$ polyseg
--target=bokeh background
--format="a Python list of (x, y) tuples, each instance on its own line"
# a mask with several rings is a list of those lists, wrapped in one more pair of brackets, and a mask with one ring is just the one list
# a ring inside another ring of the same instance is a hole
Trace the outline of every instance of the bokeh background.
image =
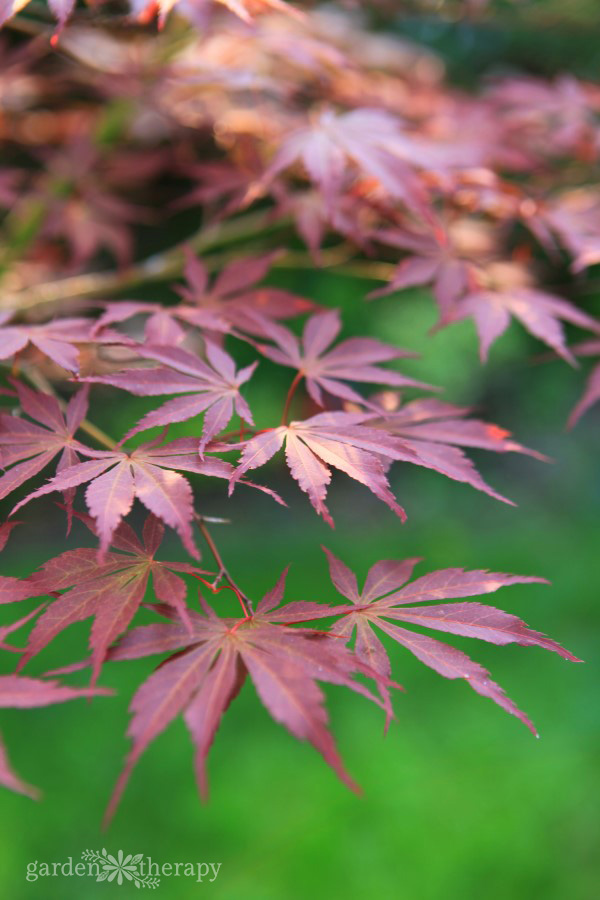
[[(77, 862), (85, 848), (142, 853), (160, 862), (221, 862), (215, 883), (165, 876), (155, 896), (186, 900), (201, 892), (216, 898), (259, 900), (378, 897), (413, 900), (530, 898), (594, 900), (599, 890), (599, 727), (597, 635), (600, 631), (599, 585), (600, 413), (592, 412), (569, 434), (564, 423), (583, 386), (583, 373), (535, 354), (540, 350), (516, 325), (494, 348), (489, 364), (481, 371), (472, 326), (468, 322), (429, 336), (436, 315), (428, 292), (411, 291), (366, 305), (362, 299), (373, 284), (331, 273), (279, 272), (275, 279), (327, 305), (344, 307), (347, 333), (368, 333), (424, 353), (403, 367), (419, 378), (446, 385), (446, 400), (475, 405), (489, 420), (512, 429), (518, 440), (554, 457), (550, 466), (525, 457), (472, 453), (486, 480), (519, 504), (515, 509), (430, 472), (397, 465), (392, 474), (394, 490), (410, 516), (404, 526), (368, 493), (341, 476), (334, 479), (330, 505), (338, 526), (334, 532), (319, 520), (277, 463), (262, 472), (262, 480), (284, 493), (291, 510), (239, 489), (227, 505), (224, 489), (209, 494), (199, 483), (199, 504), (205, 515), (228, 515), (231, 525), (216, 526), (219, 545), (235, 577), (249, 594), (265, 591), (290, 561), (289, 598), (336, 602), (319, 545), (324, 542), (362, 576), (375, 560), (424, 555), (421, 571), (455, 565), (545, 576), (553, 586), (531, 585), (506, 589), (490, 600), (555, 638), (587, 662), (576, 666), (538, 648), (488, 646), (464, 639), (450, 640), (485, 665), (539, 728), (538, 741), (518, 722), (461, 683), (442, 679), (393, 645), (394, 675), (408, 690), (396, 698), (397, 720), (385, 738), (380, 711), (342, 689), (327, 688), (332, 725), (348, 768), (365, 790), (358, 799), (341, 785), (310, 746), (299, 743), (269, 719), (249, 684), (231, 707), (216, 738), (209, 764), (212, 795), (209, 805), (200, 805), (193, 780), (191, 741), (179, 720), (158, 738), (139, 763), (108, 835), (99, 831), (103, 810), (125, 755), (128, 700), (154, 660), (106, 665), (102, 682), (116, 690), (116, 697), (37, 710), (2, 712), (2, 732), (20, 774), (45, 791), (41, 804), (3, 791), (0, 830), (0, 897), (88, 898), (138, 895), (133, 885), (112, 886), (74, 877), (24, 881), (27, 862)], [(552, 74), (569, 68), (586, 77), (597, 77), (600, 56), (595, 5), (580, 0), (567, 28), (552, 18), (560, 4), (545, 3), (544, 28), (534, 13), (489, 22), (435, 25), (429, 17), (412, 17), (398, 27), (442, 53), (459, 82), (488, 69)], [(24, 575), (64, 546), (62, 521), (51, 502), (37, 501), (22, 512), (29, 526), (11, 540), (5, 574)], [(272, 423), (287, 388), (286, 372), (261, 362), (260, 375), (249, 385), (249, 400), (259, 422)], [(116, 436), (152, 404), (108, 389), (96, 407), (96, 423)], [(33, 674), (84, 656), (89, 624), (71, 627), (30, 667)], [(600, 306), (592, 277), (577, 300), (597, 315)], [(164, 544), (164, 558), (184, 558), (176, 539)], [(194, 432), (188, 423), (172, 435)], [(72, 540), (89, 540), (78, 530)]]

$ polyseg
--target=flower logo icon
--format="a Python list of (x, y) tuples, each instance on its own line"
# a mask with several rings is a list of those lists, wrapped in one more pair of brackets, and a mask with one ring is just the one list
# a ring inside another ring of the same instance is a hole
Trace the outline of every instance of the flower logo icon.
[(116, 857), (110, 854), (103, 848), (101, 853), (87, 850), (81, 855), (84, 859), (97, 863), (99, 867), (99, 872), (96, 878), (97, 882), (103, 881), (116, 882), (121, 886), (124, 882), (132, 882), (138, 888), (143, 887), (156, 888), (161, 880), (157, 878), (152, 878), (140, 872), (140, 864), (143, 858), (143, 853), (133, 855), (129, 853), (126, 857), (122, 850), (118, 850)]

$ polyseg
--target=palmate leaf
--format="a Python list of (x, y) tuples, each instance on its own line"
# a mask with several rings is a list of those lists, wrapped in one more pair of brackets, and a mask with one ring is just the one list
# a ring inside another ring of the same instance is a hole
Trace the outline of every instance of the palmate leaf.
[(185, 285), (173, 287), (185, 302), (172, 306), (140, 301), (112, 301), (104, 304), (104, 311), (94, 325), (93, 334), (101, 335), (108, 326), (125, 322), (138, 315), (147, 316), (144, 333), (147, 344), (173, 347), (182, 343), (186, 336), (186, 326), (196, 328), (215, 337), (229, 332), (236, 327), (261, 333), (260, 327), (246, 311), (259, 313), (264, 317), (278, 319), (290, 318), (319, 308), (314, 302), (275, 287), (259, 285), (281, 252), (275, 251), (256, 257), (237, 259), (225, 266), (210, 284), (208, 268), (186, 247)]
[(439, 228), (424, 232), (415, 232), (404, 229), (380, 232), (376, 236), (379, 242), (406, 250), (408, 256), (402, 260), (388, 285), (369, 294), (367, 299), (374, 299), (406, 288), (430, 284), (440, 310), (442, 321), (445, 321), (453, 309), (455, 302), (466, 292), (470, 282), (470, 265), (453, 245), (448, 233)]
[(115, 386), (139, 396), (154, 396), (166, 394), (185, 394), (185, 396), (173, 399), (148, 413), (124, 436), (123, 441), (148, 428), (186, 421), (203, 413), (204, 417), (202, 436), (199, 445), (201, 456), (210, 441), (226, 428), (235, 412), (249, 424), (253, 424), (252, 414), (239, 389), (253, 375), (257, 362), (236, 372), (234, 361), (226, 352), (211, 342), (205, 341), (207, 362), (187, 351), (177, 347), (149, 345), (139, 351), (143, 358), (164, 363), (161, 367), (128, 369), (113, 375), (88, 377), (86, 381)]
[(600, 335), (600, 322), (560, 297), (538, 290), (522, 287), (504, 291), (476, 290), (468, 294), (456, 303), (450, 321), (458, 321), (468, 317), (474, 320), (480, 343), (480, 355), (483, 362), (487, 359), (490, 346), (507, 330), (512, 317), (516, 318), (532, 335), (545, 343), (569, 363), (575, 364), (575, 358), (566, 343), (562, 321)]
[[(186, 563), (157, 561), (155, 557), (164, 536), (164, 526), (154, 515), (146, 517), (141, 543), (128, 523), (121, 523), (112, 536), (112, 549), (99, 563), (96, 550), (85, 548), (67, 551), (50, 560), (26, 581), (30, 596), (51, 594), (55, 596), (34, 626), (19, 665), (19, 671), (61, 632), (75, 622), (94, 616), (90, 639), (93, 681), (97, 679), (109, 646), (127, 628), (144, 599), (151, 578), (156, 599), (172, 607), (189, 630), (191, 625), (186, 606), (187, 585), (177, 573), (207, 574), (204, 570)], [(94, 533), (96, 529), (90, 517), (79, 516)], [(56, 596), (57, 591), (65, 592)]]
[(400, 437), (408, 448), (414, 452), (422, 465), (430, 467), (455, 480), (466, 483), (504, 502), (510, 502), (487, 484), (469, 459), (459, 447), (469, 447), (501, 453), (513, 452), (525, 454), (548, 463), (547, 457), (514, 441), (510, 432), (494, 424), (467, 417), (472, 410), (466, 407), (457, 407), (434, 398), (424, 398), (407, 403), (399, 409), (371, 422), (372, 427)]
[(398, 439), (363, 424), (370, 417), (366, 414), (356, 414), (341, 412), (320, 413), (304, 421), (294, 422), (261, 433), (246, 442), (238, 465), (231, 477), (230, 492), (244, 472), (263, 466), (285, 443), (287, 464), (293, 477), (307, 494), (315, 510), (333, 527), (333, 520), (325, 503), (332, 467), (344, 472), (367, 487), (404, 521), (407, 515), (396, 501), (387, 480), (384, 462), (395, 460), (418, 462), (416, 455)]
[[(87, 414), (88, 404), (88, 387), (83, 387), (72, 396), (64, 416), (55, 397), (32, 390), (16, 380), (12, 380), (22, 409), (35, 422), (30, 422), (26, 419), (5, 414), (0, 415), (0, 462), (4, 469), (11, 467), (0, 478), (0, 499), (5, 497), (30, 478), (37, 474), (60, 453), (57, 469), (58, 473), (78, 462), (78, 452), (86, 449), (73, 437)], [(66, 488), (65, 497), (70, 524), (72, 507), (73, 491)]]
[(22, 352), (31, 345), (41, 354), (63, 369), (76, 374), (79, 370), (79, 352), (78, 345), (88, 344), (92, 341), (106, 343), (126, 343), (128, 339), (107, 329), (100, 337), (92, 334), (92, 321), (84, 318), (60, 318), (41, 324), (9, 324), (16, 311), (0, 311), (0, 360), (7, 360)]
[(431, 218), (427, 195), (416, 171), (421, 165), (426, 165), (427, 148), (424, 141), (404, 132), (399, 118), (381, 110), (361, 108), (338, 114), (329, 109), (314, 117), (310, 124), (291, 133), (283, 142), (259, 185), (268, 185), (283, 172), (293, 166), (301, 164), (311, 182), (319, 188), (327, 204), (331, 207), (355, 177), (375, 179), (390, 199), (403, 202), (407, 207), (422, 217)]
[(471, 461), (456, 445), (462, 445), (502, 452), (520, 452), (542, 459), (546, 457), (513, 441), (509, 432), (496, 426), (473, 419), (463, 419), (468, 411), (433, 399), (421, 399), (408, 404), (398, 412), (389, 414), (337, 412), (322, 413), (308, 419), (264, 431), (244, 443), (239, 463), (231, 478), (231, 490), (242, 474), (265, 464), (285, 445), (287, 463), (292, 475), (306, 493), (316, 511), (332, 526), (333, 521), (325, 503), (332, 467), (344, 472), (367, 487), (404, 520), (406, 515), (393, 496), (387, 480), (387, 470), (393, 461), (407, 462), (434, 470), (454, 480), (468, 484), (508, 504), (513, 503), (497, 492), (485, 482)]
[[(100, 560), (104, 557), (115, 530), (130, 510), (136, 496), (148, 510), (176, 530), (189, 553), (196, 559), (199, 555), (193, 538), (191, 525), (194, 518), (193, 493), (188, 480), (176, 470), (229, 480), (233, 473), (233, 467), (223, 460), (214, 457), (198, 458), (198, 440), (191, 438), (181, 438), (160, 446), (159, 439), (141, 445), (130, 452), (117, 448), (113, 451), (96, 451), (86, 447), (79, 451), (90, 458), (66, 469), (54, 477), (45, 485), (30, 494), (14, 507), (13, 513), (34, 498), (56, 491), (64, 491), (89, 482), (85, 495), (88, 508), (93, 517), (100, 540), (99, 554)], [(275, 491), (245, 480), (244, 484), (267, 493), (280, 504), (285, 505)]]
[(375, 626), (413, 653), (423, 663), (448, 679), (464, 678), (475, 691), (490, 698), (508, 712), (516, 716), (536, 735), (535, 729), (531, 722), (504, 693), (501, 687), (491, 680), (488, 672), (461, 651), (421, 633), (413, 632), (387, 620), (393, 620), (502, 645), (512, 643), (528, 646), (540, 646), (558, 653), (565, 659), (579, 661), (576, 657), (544, 635), (529, 628), (516, 616), (477, 602), (444, 603), (425, 606), (411, 606), (415, 603), (427, 603), (491, 593), (502, 587), (522, 583), (547, 583), (543, 578), (492, 573), (485, 570), (467, 571), (455, 568), (435, 571), (406, 585), (419, 558), (396, 561), (379, 561), (369, 571), (362, 593), (358, 588), (356, 577), (352, 571), (324, 547), (328, 560), (332, 582), (338, 591), (355, 605), (355, 610), (332, 626), (331, 631), (350, 640), (356, 629), (355, 654), (383, 676), (390, 678), (391, 667), (385, 648), (373, 630)]
[(342, 328), (338, 311), (333, 310), (311, 316), (306, 322), (301, 342), (286, 328), (278, 323), (262, 320), (264, 334), (273, 341), (273, 346), (259, 342), (252, 342), (264, 356), (281, 365), (295, 369), (305, 380), (308, 393), (319, 406), (325, 406), (323, 393), (363, 405), (369, 405), (368, 401), (350, 387), (347, 382), (362, 382), (387, 385), (397, 387), (414, 387), (430, 389), (431, 386), (415, 380), (396, 371), (380, 368), (378, 364), (400, 358), (415, 355), (402, 349), (368, 337), (347, 339), (328, 350)]
[[(108, 808), (106, 818), (112, 817), (133, 768), (148, 745), (179, 713), (183, 714), (196, 748), (196, 773), (201, 794), (207, 795), (205, 762), (221, 718), (249, 675), (263, 704), (274, 719), (284, 725), (295, 737), (311, 742), (344, 783), (356, 791), (356, 785), (345, 770), (329, 729), (323, 694), (316, 681), (345, 686), (381, 705), (380, 701), (361, 683), (355, 680), (355, 674), (365, 675), (386, 686), (392, 684), (389, 680), (377, 674), (347, 649), (342, 641), (324, 632), (287, 627), (271, 610), (283, 598), (283, 577), (258, 605), (256, 613), (244, 619), (221, 619), (205, 604), (205, 616), (191, 611), (193, 634), (177, 623), (142, 626), (129, 631), (109, 653), (111, 660), (135, 659), (158, 653), (178, 651), (162, 663), (137, 692), (130, 705), (133, 716), (128, 733), (133, 740), (133, 746)], [(295, 608), (290, 614), (302, 615), (297, 604), (289, 604)], [(331, 616), (334, 608), (326, 608)]]

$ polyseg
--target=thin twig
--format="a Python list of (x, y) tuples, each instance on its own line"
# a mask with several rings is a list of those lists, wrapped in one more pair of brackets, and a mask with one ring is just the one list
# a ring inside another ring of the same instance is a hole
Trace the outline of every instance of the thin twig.
[(162, 253), (156, 254), (124, 270), (86, 273), (57, 280), (12, 293), (5, 293), (0, 299), (0, 308), (12, 308), (22, 310), (59, 301), (100, 296), (113, 293), (147, 283), (176, 277), (182, 272), (185, 262), (185, 245), (189, 246), (197, 252), (227, 244), (262, 233), (266, 233), (289, 225), (287, 220), (274, 221), (270, 210), (260, 210), (234, 219), (224, 224), (217, 224), (204, 228), (184, 242)]
[(219, 569), (217, 576), (213, 584), (213, 588), (216, 588), (220, 580), (224, 578), (228, 581), (229, 585), (243, 598), (251, 614), (253, 613), (253, 609), (251, 601), (241, 590), (232, 577), (224, 563), (220, 553), (212, 536), (206, 525), (205, 521), (201, 516), (197, 516), (198, 526), (208, 546)]

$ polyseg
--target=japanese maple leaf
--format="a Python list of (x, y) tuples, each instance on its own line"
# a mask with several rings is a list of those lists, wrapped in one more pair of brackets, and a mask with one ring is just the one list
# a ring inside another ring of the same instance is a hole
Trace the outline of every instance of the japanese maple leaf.
[[(112, 694), (110, 690), (98, 688), (72, 688), (51, 680), (44, 680), (14, 675), (0, 676), (0, 707), (21, 708), (30, 708), (50, 705), (82, 697)], [(23, 782), (11, 767), (3, 742), (0, 739), (0, 784), (11, 790), (36, 798), (40, 795), (35, 788)]]
[[(86, 503), (95, 521), (100, 540), (100, 558), (105, 556), (114, 531), (129, 512), (136, 496), (152, 512), (178, 532), (188, 552), (197, 559), (198, 553), (192, 537), (191, 523), (194, 515), (192, 490), (188, 481), (172, 468), (164, 448), (156, 448), (156, 442), (148, 442), (130, 452), (119, 448), (111, 451), (85, 449), (85, 455), (91, 458), (66, 468), (20, 502), (13, 511), (35, 498), (56, 491), (64, 491), (89, 482), (86, 492)], [(199, 458), (196, 471), (203, 472)]]
[(187, 303), (182, 307), (177, 307), (182, 318), (193, 324), (197, 315), (212, 313), (221, 317), (231, 326), (241, 328), (252, 333), (262, 333), (255, 317), (246, 315), (249, 309), (271, 319), (286, 319), (319, 308), (314, 302), (295, 294), (270, 286), (257, 286), (259, 282), (265, 277), (275, 261), (282, 254), (277, 250), (261, 256), (237, 259), (225, 266), (211, 284), (206, 266), (188, 248), (186, 252), (186, 262), (184, 270), (186, 285), (175, 289)]
[(339, 469), (366, 486), (404, 521), (407, 515), (396, 501), (387, 481), (385, 464), (395, 459), (419, 463), (417, 456), (398, 439), (363, 424), (368, 415), (339, 412), (328, 412), (262, 432), (246, 442), (238, 466), (231, 477), (230, 490), (246, 471), (263, 466), (285, 443), (287, 464), (293, 477), (307, 494), (315, 510), (333, 528), (333, 520), (325, 503), (332, 467)]
[(329, 205), (333, 206), (336, 199), (351, 177), (356, 175), (376, 180), (391, 198), (402, 201), (415, 212), (430, 217), (426, 195), (415, 169), (421, 163), (425, 164), (423, 143), (403, 132), (399, 119), (383, 111), (374, 109), (358, 109), (339, 114), (326, 109), (308, 126), (295, 131), (285, 139), (261, 182), (267, 185), (283, 171), (299, 163), (303, 165), (310, 180), (320, 189)]
[[(0, 478), (0, 499), (6, 496), (26, 481), (41, 471), (60, 453), (57, 469), (59, 473), (78, 462), (78, 452), (86, 449), (73, 437), (87, 413), (88, 403), (88, 387), (83, 387), (71, 397), (64, 416), (56, 399), (50, 395), (34, 391), (15, 380), (11, 380), (23, 411), (34, 421), (6, 414), (0, 415), (0, 462), (3, 468), (11, 467)], [(65, 495), (70, 523), (73, 492), (67, 489)]]
[(183, 303), (167, 307), (159, 304), (137, 301), (117, 301), (104, 304), (105, 310), (96, 323), (94, 333), (101, 334), (106, 326), (126, 321), (137, 315), (149, 315), (144, 328), (147, 343), (165, 345), (180, 344), (186, 336), (185, 326), (193, 326), (210, 333), (221, 334), (229, 332), (234, 327), (243, 327), (247, 330), (261, 331), (255, 320), (245, 314), (248, 308), (271, 318), (287, 318), (315, 309), (317, 305), (306, 299), (274, 287), (259, 287), (257, 283), (263, 279), (279, 255), (277, 251), (257, 257), (236, 260), (226, 266), (210, 285), (208, 270), (204, 263), (187, 247), (184, 272), (187, 284), (174, 288), (183, 299)]
[(365, 399), (344, 382), (349, 381), (383, 384), (398, 387), (411, 387), (430, 388), (430, 386), (403, 375), (396, 371), (379, 368), (377, 364), (412, 355), (393, 345), (386, 344), (372, 338), (349, 338), (328, 350), (339, 333), (341, 326), (338, 310), (331, 310), (310, 317), (306, 322), (301, 341), (282, 325), (264, 320), (263, 327), (266, 334), (274, 342), (274, 346), (257, 342), (253, 344), (263, 355), (277, 363), (297, 370), (298, 376), (304, 378), (309, 395), (321, 407), (325, 406), (322, 392), (362, 405), (370, 405)]
[[(70, 624), (94, 616), (90, 637), (92, 675), (94, 682), (98, 676), (110, 644), (125, 631), (142, 603), (151, 577), (154, 593), (159, 601), (172, 607), (188, 629), (192, 628), (186, 605), (187, 585), (175, 572), (205, 574), (205, 570), (185, 563), (159, 561), (155, 559), (164, 535), (164, 525), (153, 515), (149, 515), (144, 524), (142, 542), (127, 523), (121, 523), (112, 536), (112, 548), (99, 563), (96, 550), (85, 548), (67, 551), (48, 561), (27, 580), (31, 595), (54, 594), (55, 598), (37, 621), (29, 637), (27, 647), (19, 663), (18, 671)], [(89, 517), (80, 516), (94, 534), (96, 529)], [(65, 591), (56, 597), (57, 591)]]
[(368, 300), (411, 287), (432, 284), (432, 289), (444, 320), (452, 310), (455, 303), (466, 291), (470, 282), (470, 265), (457, 251), (446, 232), (440, 229), (435, 231), (419, 233), (405, 230), (380, 233), (376, 236), (381, 242), (406, 250), (409, 255), (402, 260), (388, 285), (369, 294)]
[(2, 311), (0, 315), (0, 359), (8, 359), (23, 350), (30, 344), (62, 368), (77, 373), (79, 369), (77, 344), (89, 342), (91, 322), (84, 318), (64, 318), (42, 324), (19, 324), (11, 325), (7, 324), (14, 314), (10, 311)]
[(486, 570), (466, 571), (458, 568), (439, 570), (424, 576), (403, 587), (410, 578), (418, 558), (396, 561), (386, 560), (376, 563), (369, 571), (362, 592), (358, 588), (356, 575), (341, 561), (323, 547), (328, 558), (331, 578), (338, 592), (355, 604), (355, 610), (333, 625), (330, 631), (350, 640), (356, 630), (355, 653), (363, 662), (386, 678), (390, 677), (391, 666), (386, 650), (374, 631), (375, 626), (413, 653), (422, 662), (446, 678), (464, 678), (475, 691), (490, 698), (505, 710), (516, 716), (536, 735), (535, 729), (531, 722), (490, 678), (487, 671), (461, 651), (428, 636), (391, 623), (389, 619), (453, 634), (476, 638), (497, 644), (516, 643), (525, 646), (537, 645), (556, 652), (565, 659), (579, 661), (576, 657), (542, 634), (530, 629), (516, 616), (477, 602), (441, 603), (426, 606), (412, 605), (491, 593), (502, 587), (522, 583), (547, 583), (545, 579), (492, 573)]
[(139, 432), (155, 426), (165, 426), (175, 422), (186, 421), (204, 412), (203, 431), (199, 446), (201, 455), (209, 442), (227, 426), (235, 412), (248, 423), (253, 424), (252, 414), (239, 389), (252, 375), (258, 363), (252, 364), (236, 372), (234, 361), (226, 352), (211, 342), (205, 341), (206, 363), (195, 355), (178, 347), (145, 346), (139, 353), (145, 358), (164, 363), (162, 367), (130, 369), (111, 375), (89, 377), (87, 381), (115, 386), (139, 396), (151, 396), (167, 394), (186, 394), (169, 401), (148, 413), (125, 435), (124, 440)]
[(511, 502), (495, 491), (484, 481), (471, 461), (459, 448), (463, 446), (503, 453), (514, 452), (526, 454), (543, 461), (548, 461), (547, 457), (514, 441), (510, 432), (498, 426), (478, 419), (466, 418), (472, 410), (467, 407), (457, 407), (432, 398), (423, 398), (408, 403), (395, 412), (385, 413), (385, 417), (371, 421), (372, 428), (380, 428), (387, 434), (398, 435), (409, 449), (414, 452), (422, 464), (435, 469), (453, 479), (466, 483), (505, 502)]
[[(574, 408), (569, 417), (568, 424), (570, 428), (574, 426), (585, 412), (600, 400), (600, 363), (596, 363), (590, 375), (584, 392), (581, 398)], [(593, 340), (579, 344), (573, 348), (577, 355), (586, 356), (600, 356), (600, 340)]]
[[(199, 459), (196, 438), (179, 438), (160, 447), (160, 439), (142, 444), (131, 452), (117, 447), (114, 451), (93, 450), (85, 447), (85, 455), (90, 458), (64, 470), (25, 498), (14, 508), (13, 512), (34, 498), (56, 491), (63, 491), (89, 482), (85, 496), (100, 539), (99, 555), (102, 562), (115, 530), (132, 507), (135, 496), (152, 513), (178, 532), (185, 547), (194, 558), (198, 558), (198, 551), (193, 541), (191, 523), (194, 517), (193, 496), (190, 484), (177, 470), (212, 477), (230, 479), (233, 473), (233, 466), (218, 458)], [(271, 490), (244, 480), (244, 483), (267, 493), (283, 505), (281, 498)]]
[[(180, 624), (158, 624), (136, 628), (127, 633), (109, 655), (109, 659), (132, 659), (170, 651), (177, 651), (161, 665), (137, 691), (131, 705), (133, 717), (128, 733), (133, 740), (133, 746), (108, 808), (107, 819), (112, 816), (135, 764), (149, 744), (182, 711), (196, 749), (196, 774), (201, 794), (207, 793), (205, 761), (222, 717), (249, 674), (261, 701), (274, 719), (284, 725), (295, 737), (311, 742), (345, 784), (356, 790), (356, 785), (345, 771), (328, 726), (323, 694), (316, 682), (321, 681), (345, 686), (381, 705), (380, 701), (362, 684), (353, 679), (358, 673), (372, 677), (373, 671), (346, 649), (343, 642), (325, 633), (287, 627), (269, 622), (270, 612), (282, 589), (277, 587), (260, 602), (254, 615), (244, 619), (221, 619), (205, 604), (205, 617), (192, 611), (193, 635)], [(390, 681), (377, 676), (382, 683)]]
[(534, 289), (521, 287), (506, 291), (477, 290), (462, 298), (455, 306), (453, 321), (473, 317), (480, 342), (480, 354), (483, 362), (487, 359), (489, 349), (493, 342), (505, 332), (513, 315), (531, 334), (548, 345), (569, 363), (575, 364), (575, 358), (567, 346), (561, 320), (600, 334), (600, 322), (559, 297)]

